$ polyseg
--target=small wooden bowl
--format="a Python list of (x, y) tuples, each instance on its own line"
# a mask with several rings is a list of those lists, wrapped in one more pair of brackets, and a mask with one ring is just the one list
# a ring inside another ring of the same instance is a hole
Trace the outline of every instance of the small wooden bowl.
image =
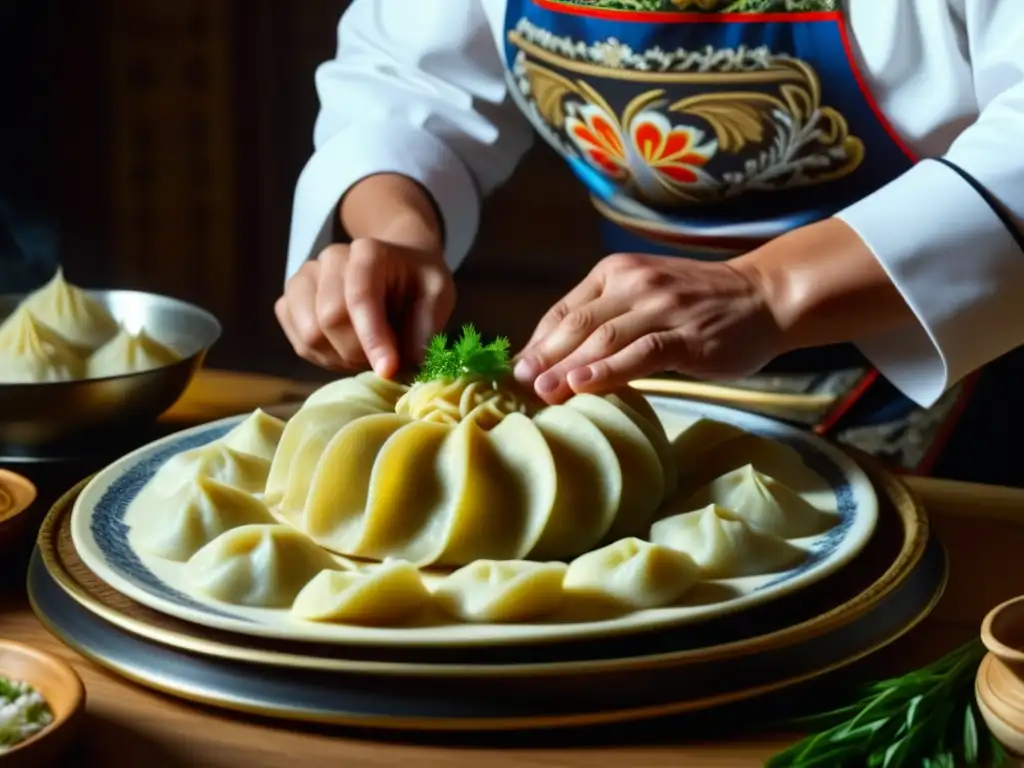
[(0, 468), (0, 556), (20, 546), (21, 540), (29, 526), (30, 516), (25, 514), (37, 497), (37, 490), (34, 484), (25, 477)]
[(73, 739), (84, 711), (85, 691), (81, 680), (71, 666), (56, 657), (20, 643), (0, 641), (0, 676), (27, 683), (41, 694), (53, 714), (53, 722), (46, 728), (0, 755), (0, 768), (40, 768), (54, 763), (68, 747)]
[(997, 606), (984, 619), (981, 630), (981, 639), (989, 651), (980, 665), (976, 680), (976, 697), (980, 711), (991, 731), (1009, 753), (1024, 758), (1024, 595)]

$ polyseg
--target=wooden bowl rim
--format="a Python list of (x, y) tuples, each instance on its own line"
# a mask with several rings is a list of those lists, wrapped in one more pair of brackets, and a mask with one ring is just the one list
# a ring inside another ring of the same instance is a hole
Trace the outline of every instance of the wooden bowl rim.
[(38, 490), (36, 485), (25, 476), (6, 469), (0, 468), (0, 489), (5, 490), (11, 494), (14, 504), (13, 510), (7, 511), (0, 509), (0, 527), (27, 511), (38, 498)]
[[(985, 617), (982, 623), (980, 634), (982, 642), (990, 652), (1001, 660), (1013, 664), (1024, 664), (1024, 648), (1016, 648), (1006, 643), (1001, 630), (1011, 616), (1024, 626), (1024, 594), (1006, 601), (993, 608)], [(1020, 633), (1024, 637), (1024, 628)]]
[[(60, 681), (55, 684), (68, 693), (69, 706), (64, 711), (58, 712), (54, 710), (51, 697), (45, 695), (35, 680), (29, 679), (23, 680), (35, 688), (43, 695), (54, 716), (53, 722), (41, 731), (19, 743), (0, 755), (0, 765), (7, 758), (27, 751), (54, 734), (74, 719), (84, 708), (86, 694), (84, 685), (80, 677), (70, 664), (56, 656), (23, 643), (0, 639), (0, 650), (21, 655), (32, 661), (35, 665), (48, 667), (55, 672)], [(0, 669), (0, 676), (5, 674)]]

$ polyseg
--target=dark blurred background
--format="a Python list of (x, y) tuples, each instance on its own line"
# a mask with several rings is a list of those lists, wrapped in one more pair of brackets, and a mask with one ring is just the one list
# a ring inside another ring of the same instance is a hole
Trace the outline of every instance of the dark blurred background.
[[(348, 4), (345, 0), (0, 0), (0, 215), (17, 222), (15, 242), (0, 243), (10, 253), (34, 252), (34, 258), (0, 260), (9, 277), (35, 285), (48, 279), (59, 260), (71, 281), (89, 287), (130, 288), (167, 294), (196, 303), (216, 313), (226, 333), (209, 357), (209, 365), (309, 377), (317, 372), (294, 357), (271, 311), (282, 286), (294, 182), (312, 150), (312, 127), (318, 108), (313, 77), (315, 66), (334, 55), (337, 20)], [(600, 253), (596, 219), (581, 189), (547, 149), (539, 146), (521, 167), (513, 182), (488, 202), (478, 245), (458, 277), (460, 300), (453, 324), (472, 319), (485, 331), (524, 340), (542, 311), (584, 274)]]

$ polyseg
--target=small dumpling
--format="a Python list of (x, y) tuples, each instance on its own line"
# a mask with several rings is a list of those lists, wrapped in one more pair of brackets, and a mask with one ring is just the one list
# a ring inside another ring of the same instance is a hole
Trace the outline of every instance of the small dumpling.
[(234, 528), (222, 534), (196, 552), (185, 565), (186, 580), (195, 590), (220, 601), (242, 606), (266, 608), (289, 608), (302, 589), (322, 570), (339, 568), (327, 553), (302, 534), (288, 526), (255, 524)]
[(390, 560), (368, 570), (356, 571), (324, 570), (311, 580), (296, 597), (291, 610), (296, 617), (311, 621), (383, 626), (402, 624), (431, 604), (431, 596), (423, 582), (420, 572), (407, 561)]
[(683, 505), (689, 510), (698, 510), (714, 504), (729, 510), (739, 519), (743, 520), (753, 529), (785, 539), (799, 538), (819, 534), (834, 525), (835, 517), (813, 506), (792, 489), (775, 479), (758, 471), (751, 465), (746, 465), (714, 480), (691, 496)]
[(728, 510), (712, 504), (701, 510), (673, 516), (657, 522), (651, 528), (650, 541), (689, 554), (698, 565), (704, 578), (719, 579), (759, 575), (778, 572), (793, 566), (805, 557), (805, 553), (785, 540), (753, 529), (744, 521)]
[(0, 327), (0, 383), (44, 383), (77, 380), (84, 374), (84, 363), (78, 351), (72, 347), (58, 334), (41, 322), (28, 309), (20, 308)]
[(62, 269), (58, 268), (53, 278), (44, 286), (27, 297), (22, 305), (46, 325), (53, 329), (73, 345), (91, 350), (101, 346), (117, 334), (118, 324), (108, 310), (84, 291), (65, 280)]
[(527, 622), (546, 616), (558, 610), (564, 602), (562, 584), (567, 568), (564, 563), (515, 560), (502, 561), (478, 560), (457, 570), (442, 580), (434, 590), (434, 600), (440, 608), (453, 617), (470, 622)]
[(119, 333), (90, 356), (87, 363), (87, 373), (90, 378), (101, 378), (125, 375), (159, 368), (178, 362), (182, 358), (176, 352), (148, 335), (143, 328), (134, 334), (123, 328)]
[(177, 496), (163, 504), (151, 506), (147, 514), (135, 514), (132, 519), (131, 542), (135, 548), (164, 559), (179, 562), (185, 562), (201, 548), (227, 530), (249, 524), (273, 524), (275, 520), (263, 502), (244, 492), (202, 476), (193, 484), (182, 487)]
[(264, 491), (271, 463), (265, 459), (238, 451), (216, 441), (175, 455), (158, 470), (150, 481), (149, 487), (159, 495), (165, 497), (175, 496), (183, 486), (190, 485), (200, 478), (205, 477), (249, 493), (260, 493)]
[(574, 593), (606, 600), (634, 610), (660, 607), (673, 603), (685, 594), (700, 578), (699, 566), (690, 555), (665, 546), (628, 537), (578, 557), (570, 563), (563, 582), (564, 590), (570, 595)]
[(272, 461), (285, 427), (285, 422), (266, 413), (262, 409), (258, 409), (221, 439), (223, 444), (237, 451), (258, 457), (268, 461)]
[(679, 433), (671, 442), (673, 452), (680, 472), (686, 475), (691, 474), (700, 461), (700, 457), (726, 441), (748, 434), (739, 428), (724, 422), (706, 418), (699, 418)]

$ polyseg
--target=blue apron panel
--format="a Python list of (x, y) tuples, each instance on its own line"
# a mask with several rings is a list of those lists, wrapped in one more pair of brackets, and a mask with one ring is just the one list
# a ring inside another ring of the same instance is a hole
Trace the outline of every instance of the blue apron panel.
[(853, 60), (841, 12), (799, 14), (709, 14), (616, 12), (552, 0), (509, 0), (505, 51), (515, 96), (540, 133), (561, 154), (592, 195), (599, 210), (617, 226), (669, 246), (742, 251), (798, 227), (829, 216), (879, 188), (911, 167), (913, 160), (877, 110)]

